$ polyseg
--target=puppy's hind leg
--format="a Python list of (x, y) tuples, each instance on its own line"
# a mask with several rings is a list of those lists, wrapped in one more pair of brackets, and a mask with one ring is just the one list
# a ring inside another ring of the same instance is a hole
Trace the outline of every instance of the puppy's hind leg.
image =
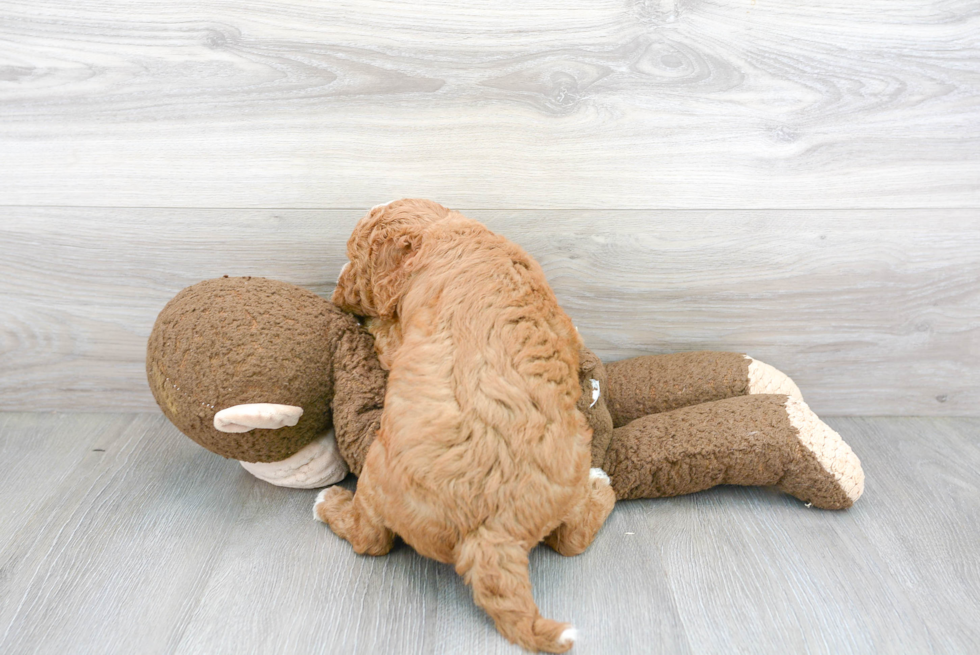
[(391, 550), (394, 540), (394, 533), (386, 527), (377, 513), (365, 500), (362, 493), (352, 494), (349, 490), (339, 487), (328, 487), (318, 494), (314, 507), (314, 517), (327, 524), (335, 534), (350, 542), (356, 553), (378, 556), (386, 554)]
[(497, 629), (504, 637), (528, 650), (561, 653), (572, 647), (575, 637), (575, 629), (570, 625), (541, 617), (532, 595), (528, 569), (528, 554), (526, 549), (507, 536), (493, 534), (482, 528), (462, 541), (457, 554), (455, 569), (472, 588), (474, 601), (487, 612), (494, 621)]
[(595, 468), (590, 470), (589, 483), (589, 492), (580, 504), (576, 506), (562, 524), (551, 533), (545, 540), (548, 545), (564, 556), (573, 556), (584, 552), (592, 542), (615, 504), (615, 495), (607, 475), (600, 469)]

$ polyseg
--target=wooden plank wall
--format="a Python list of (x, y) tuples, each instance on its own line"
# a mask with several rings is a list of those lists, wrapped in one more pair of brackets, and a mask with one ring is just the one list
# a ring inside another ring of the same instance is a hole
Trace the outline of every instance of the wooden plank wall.
[[(468, 213), (522, 244), (541, 262), (560, 299), (591, 347), (607, 360), (639, 354), (704, 348), (745, 351), (784, 370), (797, 380), (814, 409), (828, 414), (971, 414), (980, 401), (980, 286), (980, 216), (969, 210), (948, 211), (938, 218), (930, 210), (878, 211), (498, 211), (476, 210)], [(224, 275), (260, 275), (294, 282), (328, 296), (344, 260), (345, 241), (360, 212), (345, 210), (236, 210), (31, 208), (11, 211), (1, 236), (7, 254), (0, 262), (0, 297), (4, 321), (0, 398), (3, 408), (153, 410), (143, 368), (144, 345), (156, 314), (179, 289), (206, 278)]]
[(590, 346), (606, 358), (698, 348), (744, 350), (792, 374), (815, 410), (827, 414), (980, 414), (980, 5), (970, 0), (827, 2), (636, 0), (458, 2), (177, 0), (161, 4), (116, 0), (0, 0), (0, 410), (152, 410), (142, 370), (143, 345), (157, 311), (181, 287), (218, 274), (266, 275), (329, 293), (343, 258), (343, 242), (363, 208), (400, 196), (429, 196), (486, 222), (536, 255)]

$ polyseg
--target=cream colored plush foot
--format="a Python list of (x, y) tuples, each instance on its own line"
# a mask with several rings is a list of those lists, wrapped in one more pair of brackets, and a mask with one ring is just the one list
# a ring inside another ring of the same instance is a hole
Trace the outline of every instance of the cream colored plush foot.
[[(806, 489), (813, 494), (809, 501), (818, 507), (832, 509), (846, 508), (853, 504), (863, 493), (865, 480), (860, 461), (846, 442), (832, 429), (817, 417), (802, 400), (791, 397), (786, 401), (786, 411), (791, 424), (797, 429), (801, 445), (812, 455), (813, 467), (800, 466), (794, 472), (795, 480), (784, 479), (779, 484), (798, 497), (805, 496), (787, 487)], [(820, 470), (815, 470), (818, 465)]]
[(748, 372), (748, 380), (749, 394), (783, 394), (802, 400), (802, 395), (798, 387), (788, 376), (771, 366), (746, 355), (746, 359), (750, 361)]
[(287, 459), (276, 462), (262, 463), (240, 462), (243, 468), (258, 478), (275, 485), (284, 487), (310, 489), (332, 485), (342, 480), (347, 474), (349, 470), (338, 449), (333, 431), (330, 430)]

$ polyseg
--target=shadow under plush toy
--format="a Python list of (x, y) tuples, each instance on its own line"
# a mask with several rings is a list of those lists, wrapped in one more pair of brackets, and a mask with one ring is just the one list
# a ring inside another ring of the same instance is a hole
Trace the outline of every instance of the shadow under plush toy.
[[(160, 313), (149, 339), (146, 363), (150, 389), (165, 415), (187, 436), (214, 453), (237, 460), (255, 476), (282, 487), (315, 488), (335, 484), (350, 471), (357, 475), (379, 426), (387, 377), (375, 353), (371, 336), (348, 314), (306, 289), (264, 278), (223, 278), (201, 282), (181, 291)], [(580, 373), (583, 392), (579, 405), (593, 429), (592, 466), (606, 470), (618, 499), (654, 498), (692, 493), (723, 484), (774, 486), (817, 508), (845, 509), (860, 497), (865, 482), (860, 462), (847, 444), (806, 406), (795, 383), (774, 368), (738, 353), (696, 352), (638, 357), (605, 365), (589, 350), (582, 351)]]

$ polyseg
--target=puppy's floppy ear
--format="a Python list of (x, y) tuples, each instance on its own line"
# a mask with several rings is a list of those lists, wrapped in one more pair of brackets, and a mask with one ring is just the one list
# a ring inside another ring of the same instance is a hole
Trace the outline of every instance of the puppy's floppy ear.
[(380, 317), (393, 317), (399, 301), (404, 293), (407, 281), (414, 269), (418, 252), (422, 245), (422, 226), (419, 221), (405, 220), (387, 226), (386, 230), (377, 230), (373, 237), (374, 255), (373, 259), (376, 275), (373, 286), (375, 309)]

